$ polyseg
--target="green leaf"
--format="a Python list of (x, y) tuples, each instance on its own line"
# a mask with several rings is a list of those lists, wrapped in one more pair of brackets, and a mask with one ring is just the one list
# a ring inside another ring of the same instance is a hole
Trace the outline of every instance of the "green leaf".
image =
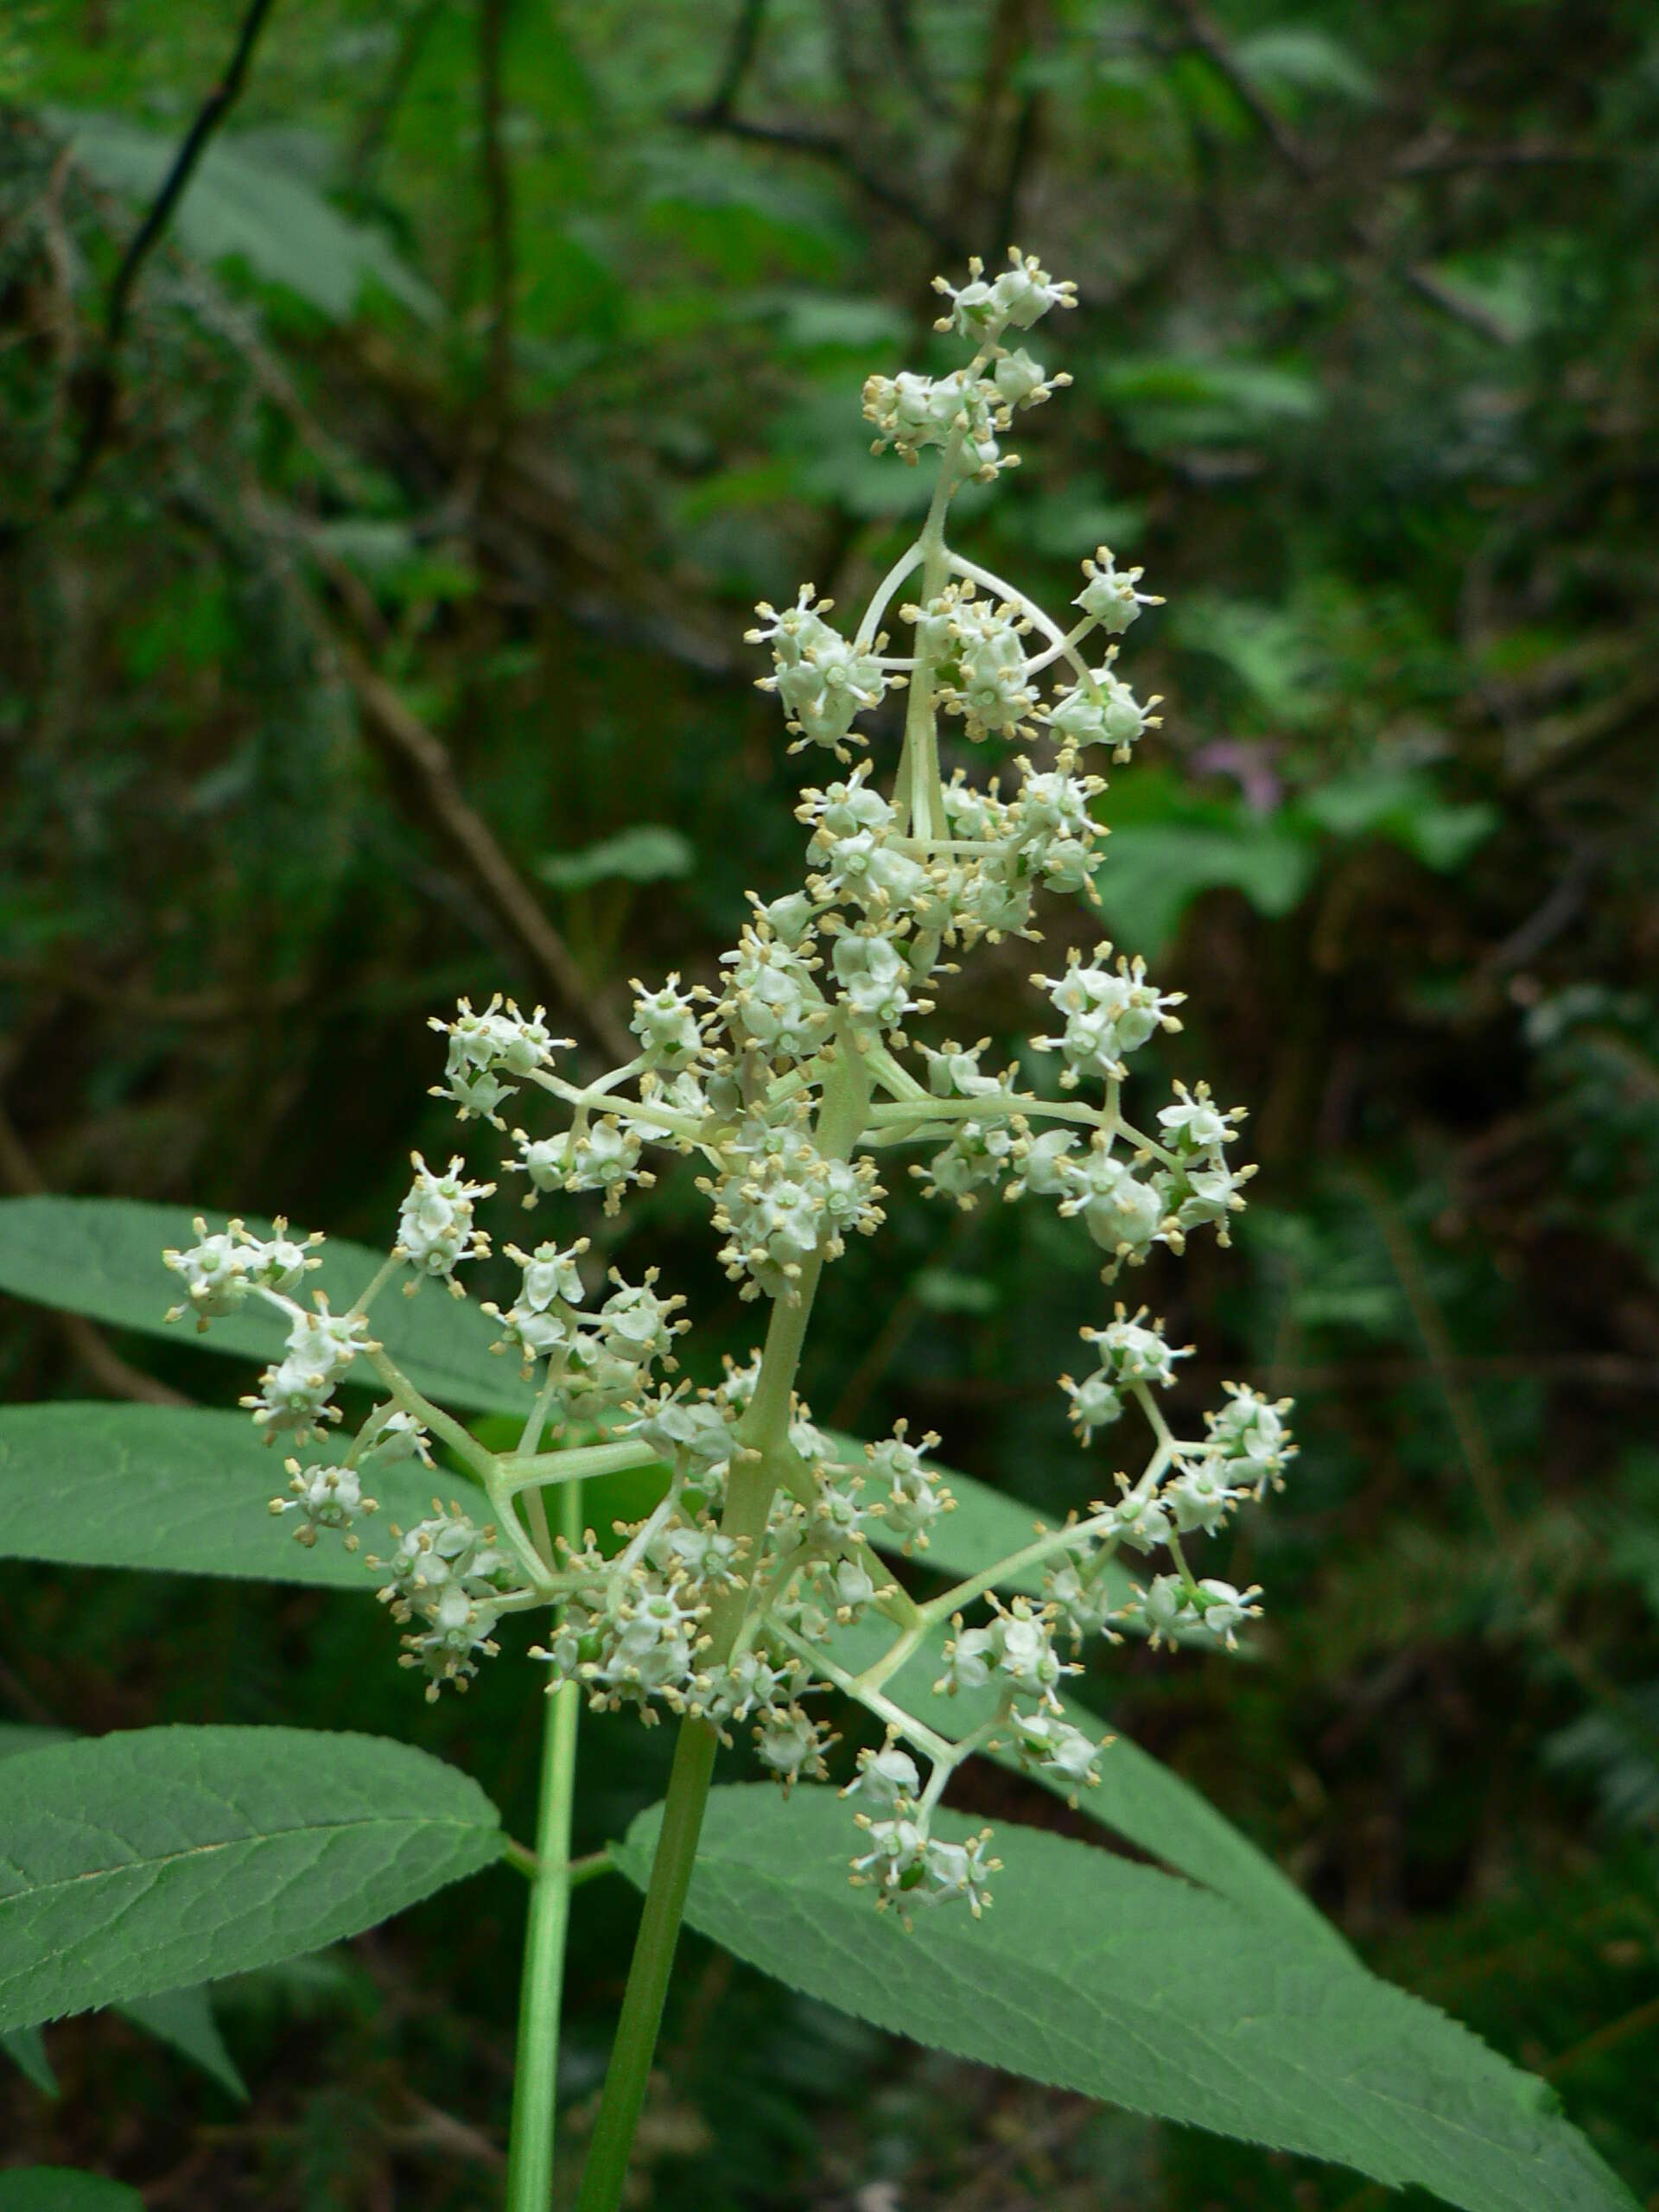
[(207, 1988), (200, 1983), (128, 2000), (116, 2008), (134, 2025), (177, 2050), (238, 2101), (247, 2101), (247, 2088), (221, 2036)]
[(0, 2032), (0, 2049), (38, 2091), (54, 2099), (60, 2094), (58, 2082), (47, 2054), (41, 2031), (38, 2025)]
[[(248, 1418), (234, 1412), (104, 1402), (54, 1402), (0, 1408), (0, 1555), (73, 1565), (243, 1577), (373, 1592), (378, 1580), (363, 1559), (327, 1535), (308, 1548), (294, 1541), (292, 1519), (270, 1514), (268, 1503), (287, 1488), (282, 1452), (264, 1446)], [(381, 1510), (364, 1525), (366, 1534), (423, 1519), (435, 1490), (454, 1481), (410, 1462), (385, 1470), (366, 1485)]]
[[(847, 1807), (829, 1792), (803, 1789), (787, 1800), (765, 1783), (712, 1793), (686, 1912), (690, 1923), (740, 1957), (824, 2002), (943, 2050), (1157, 2116), (1349, 2165), (1391, 2185), (1419, 2184), (1470, 2212), (1633, 2212), (1635, 2201), (1556, 2109), (1553, 2094), (1429, 2006), (1340, 1961), (1284, 1942), (1281, 1932), (1185, 1882), (1058, 1835), (1007, 1824), (998, 1827), (994, 1909), (978, 1923), (957, 1907), (919, 1914), (912, 1934), (848, 1884), (848, 1863), (860, 1840)], [(635, 1822), (613, 1859), (639, 1887), (646, 1883), (661, 1808)], [(975, 1824), (945, 1814), (938, 1833), (961, 1840)]]
[(1323, 412), (1326, 398), (1317, 378), (1300, 367), (1257, 360), (1187, 355), (1116, 357), (1100, 373), (1097, 387), (1103, 397), (1120, 414), (1129, 442), (1147, 450), (1233, 443), (1270, 434), (1282, 426), (1312, 422)]
[(1392, 839), (1431, 868), (1445, 873), (1459, 866), (1499, 824), (1499, 810), (1486, 803), (1456, 804), (1443, 799), (1430, 778), (1418, 772), (1380, 766), (1335, 779), (1300, 795), (1299, 810), (1335, 836), (1354, 839), (1374, 834)]
[[(194, 1243), (196, 1210), (122, 1199), (41, 1196), (0, 1199), (0, 1290), (46, 1305), (259, 1363), (280, 1356), (284, 1329), (281, 1315), (257, 1299), (198, 1334), (188, 1319), (168, 1325), (163, 1316), (181, 1298), (180, 1281), (163, 1266), (160, 1253)], [(454, 1302), (431, 1285), (413, 1299), (404, 1297), (394, 1282), (377, 1301), (372, 1313), (374, 1335), (420, 1389), (433, 1399), (458, 1407), (524, 1411), (533, 1401), (512, 1360), (491, 1355), (495, 1328), (474, 1305)], [(305, 1296), (321, 1290), (337, 1313), (349, 1306), (383, 1263), (385, 1255), (346, 1240), (330, 1238), (320, 1249), (323, 1265), (306, 1277)], [(210, 1230), (222, 1230), (226, 1216), (201, 1209)], [(359, 1363), (352, 1377), (374, 1388), (372, 1373)], [(268, 1235), (270, 1224), (248, 1216), (250, 1231)]]
[(36, 2166), (0, 2172), (0, 2212), (143, 2212), (143, 2201), (135, 2190), (103, 2177), (74, 2169)]
[[(425, 321), (437, 320), (443, 311), (436, 296), (373, 232), (345, 218), (288, 162), (261, 156), (256, 144), (222, 136), (208, 146), (172, 217), (172, 226), (184, 251), (202, 262), (238, 257), (259, 279), (286, 288), (335, 321), (350, 318), (370, 285), (378, 286)], [(175, 135), (150, 130), (114, 114), (49, 111), (50, 120), (65, 134), (76, 160), (104, 189), (146, 203), (153, 200), (177, 152)]]
[(27, 1752), (10, 1764), (0, 1823), (0, 2029), (21, 2026), (257, 1967), (352, 1936), (494, 1860), (503, 1847), (496, 1810), (468, 1777), (414, 1748), (377, 1738), (276, 1728), (213, 1726), (147, 1728)]
[(0, 1760), (59, 1743), (77, 1740), (77, 1731), (46, 1725), (0, 1722)]
[(1132, 824), (1114, 830), (1095, 879), (1103, 914), (1114, 932), (1135, 950), (1154, 955), (1166, 944), (1189, 905), (1207, 890), (1226, 887), (1239, 891), (1258, 912), (1274, 918), (1290, 912), (1306, 890), (1318, 865), (1317, 847), (1274, 820), (1243, 814), (1228, 828), (1196, 823)]
[(1378, 95), (1375, 79), (1356, 55), (1326, 33), (1310, 27), (1287, 24), (1249, 33), (1233, 42), (1233, 56), (1248, 76), (1266, 88), (1336, 94), (1360, 105), (1372, 104)]
[(695, 850), (682, 831), (666, 825), (639, 823), (581, 851), (549, 855), (537, 863), (537, 874), (553, 887), (567, 891), (582, 889), (601, 881), (620, 880), (639, 884), (687, 876), (695, 866)]
[[(133, 2000), (117, 2008), (131, 2024), (175, 2048), (240, 2101), (246, 2101), (247, 2089), (221, 2037), (207, 1990), (196, 1985)], [(35, 2084), (51, 2095), (58, 2091), (37, 2025), (0, 2036), (0, 2043)], [(84, 1740), (71, 1731), (49, 1726), (17, 1724), (0, 1726), (0, 1759), (55, 1744)]]

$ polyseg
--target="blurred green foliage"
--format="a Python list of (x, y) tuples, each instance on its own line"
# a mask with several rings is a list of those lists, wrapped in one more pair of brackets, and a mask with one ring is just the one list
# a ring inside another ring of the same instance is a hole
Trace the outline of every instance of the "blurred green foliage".
[[(1165, 724), (1106, 800), (1106, 922), (1191, 999), (1172, 1065), (1251, 1104), (1257, 1198), (1237, 1250), (1148, 1281), (1208, 1391), (1236, 1366), (1303, 1401), (1296, 1483), (1220, 1570), (1270, 1592), (1255, 1663), (1117, 1656), (1115, 1718), (1274, 1851), (1373, 1961), (1547, 2075), (1612, 2163), (1659, 2203), (1659, 1486), (1649, 1434), (1659, 1366), (1659, 879), (1656, 875), (1659, 35), (1637, 0), (1145, 6), (1080, 0), (645, 1), (319, 0), (274, 10), (239, 99), (141, 276), (114, 363), (99, 339), (118, 260), (237, 33), (228, 0), (35, 0), (0, 31), (0, 1173), (6, 1184), (248, 1207), (383, 1242), (409, 1147), (446, 1147), (423, 1017), (460, 991), (539, 993), (586, 1046), (639, 973), (707, 971), (753, 887), (769, 896), (797, 867), (796, 776), (741, 637), (751, 598), (873, 582), (925, 486), (861, 446), (859, 378), (928, 357), (931, 271), (1017, 238), (1083, 289), (1058, 340), (1078, 389), (1032, 423), (1020, 475), (973, 516), (977, 558), (1031, 566), (1051, 598), (1104, 538), (1170, 600), (1135, 632), (1135, 683), (1168, 694)], [(58, 2099), (5, 2080), (7, 2155), (119, 2171), (181, 2205), (468, 2207), (490, 2201), (506, 2107), (519, 1897), (505, 1872), (333, 1956), (223, 1987), (217, 2002), (248, 2107), (109, 2016), (48, 2031)], [(646, 2139), (649, 2201), (662, 2207), (1333, 2209), (1361, 2203), (1340, 2176), (1139, 2123), (894, 2045), (689, 1942)], [(289, 1720), (408, 1734), (475, 1770), (525, 1828), (540, 1718), (505, 1661), (467, 1704), (421, 1705), (366, 1608), (327, 1596), (9, 1567), (0, 1585), (0, 1701), (20, 1721)], [(900, 1196), (889, 1240), (839, 1268), (806, 1382), (819, 1415), (867, 1432), (901, 1411), (943, 1432), (946, 1458), (1051, 1510), (1085, 1494), (1052, 1384), (1057, 1347), (1099, 1301), (1087, 1261), (1040, 1216), (948, 1215)], [(597, 2082), (632, 1910), (616, 1883), (580, 1892), (566, 2067), (575, 2126)], [(746, 1345), (687, 1184), (667, 1181), (601, 1241), (657, 1261)], [(603, 1719), (584, 1734), (583, 1845), (597, 1845), (658, 1791), (664, 1744)], [(81, 1336), (12, 1308), (0, 1344), (9, 1393), (76, 1395), (115, 1386)], [(1018, 944), (950, 1015), (1014, 1047), (1029, 1019)], [(511, 923), (494, 865), (541, 906), (569, 948), (562, 969)], [(229, 1395), (193, 1351), (115, 1344), (154, 1379)], [(115, 379), (109, 436), (66, 502), (99, 373)], [(995, 1774), (975, 1806), (1054, 1817)]]

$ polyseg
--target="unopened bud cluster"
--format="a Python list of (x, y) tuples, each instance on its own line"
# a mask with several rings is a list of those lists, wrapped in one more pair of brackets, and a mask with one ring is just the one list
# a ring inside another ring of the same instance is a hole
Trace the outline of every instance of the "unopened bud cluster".
[[(439, 1097), (512, 1146), (499, 1170), (528, 1211), (550, 1205), (552, 1233), (493, 1249), (474, 1211), (494, 1189), (459, 1155), (438, 1170), (416, 1155), (386, 1268), (344, 1315), (297, 1297), (314, 1256), (282, 1226), (263, 1243), (237, 1224), (168, 1258), (200, 1326), (257, 1299), (282, 1316), (287, 1338), (248, 1403), (259, 1427), (295, 1444), (337, 1432), (339, 1385), (367, 1371), (382, 1394), (348, 1446), (324, 1465), (289, 1460), (289, 1491), (271, 1504), (307, 1544), (372, 1514), (375, 1469), (442, 1441), (475, 1485), (391, 1541), (375, 1565), (411, 1668), (462, 1689), (512, 1611), (545, 1617), (536, 1656), (595, 1704), (748, 1732), (761, 1765), (787, 1786), (826, 1776), (834, 1738), (807, 1701), (827, 1686), (866, 1706), (887, 1733), (855, 1762), (856, 1879), (901, 1910), (958, 1899), (980, 1911), (995, 1869), (986, 1834), (960, 1844), (934, 1835), (933, 1815), (951, 1772), (976, 1749), (999, 1749), (1069, 1795), (1095, 1782), (1103, 1746), (1067, 1710), (1063, 1693), (1090, 1637), (1231, 1646), (1261, 1595), (1189, 1567), (1184, 1546), (1222, 1535), (1235, 1513), (1281, 1484), (1292, 1451), (1282, 1402), (1231, 1384), (1194, 1434), (1179, 1434), (1162, 1410), (1185, 1357), (1142, 1306), (1082, 1331), (1091, 1359), (1059, 1382), (1081, 1444), (1116, 1443), (1131, 1411), (1149, 1435), (1139, 1471), (1019, 1555), (1036, 1594), (998, 1600), (999, 1561), (923, 1601), (883, 1561), (897, 1551), (919, 1564), (952, 1499), (930, 1455), (938, 1440), (895, 1433), (855, 1455), (817, 1429), (795, 1385), (802, 1340), (824, 1268), (880, 1225), (894, 1151), (926, 1193), (966, 1209), (995, 1196), (1049, 1204), (1092, 1240), (1106, 1281), (1208, 1228), (1224, 1243), (1252, 1170), (1233, 1159), (1243, 1114), (1180, 1084), (1144, 1124), (1128, 1118), (1122, 1095), (1135, 1055), (1179, 1025), (1179, 1000), (1088, 924), (1035, 982), (1048, 1010), (1030, 1048), (1058, 1066), (1053, 1096), (930, 1026), (938, 985), (978, 944), (1038, 937), (1039, 900), (1093, 898), (1106, 781), (1089, 763), (1127, 761), (1159, 718), (1116, 670), (1120, 641), (1154, 597), (1099, 547), (1063, 621), (946, 542), (951, 495), (1013, 465), (1004, 442), (1016, 416), (1067, 383), (1011, 342), (1075, 296), (1018, 252), (994, 276), (975, 262), (938, 327), (967, 341), (971, 358), (940, 375), (872, 376), (863, 398), (879, 450), (937, 454), (940, 477), (926, 524), (850, 625), (810, 584), (753, 629), (791, 739), (832, 755), (841, 772), (802, 791), (803, 878), (762, 903), (705, 980), (633, 985), (633, 1058), (594, 1082), (563, 1066), (543, 1015), (499, 1000), (433, 1023), (447, 1040)], [(612, 1215), (660, 1154), (694, 1160), (724, 1268), (743, 1296), (769, 1309), (764, 1345), (701, 1388), (677, 1379), (683, 1300), (644, 1275), (607, 1274), (559, 1202), (588, 1195)], [(464, 1296), (466, 1270), (489, 1259), (506, 1281), (483, 1307), (535, 1395), (518, 1449), (491, 1453), (423, 1399), (369, 1333), (371, 1302), (394, 1276)], [(536, 1492), (623, 1465), (659, 1470), (658, 1501), (640, 1520), (550, 1546)], [(896, 1705), (890, 1677), (924, 1649), (976, 1723), (950, 1739)], [(857, 1673), (842, 1662), (843, 1630), (873, 1616), (892, 1624), (890, 1656)], [(898, 719), (903, 732), (890, 779), (852, 753)], [(1150, 1563), (1125, 1601), (1120, 1560)], [(561, 1108), (554, 1126), (531, 1125), (531, 1101)]]

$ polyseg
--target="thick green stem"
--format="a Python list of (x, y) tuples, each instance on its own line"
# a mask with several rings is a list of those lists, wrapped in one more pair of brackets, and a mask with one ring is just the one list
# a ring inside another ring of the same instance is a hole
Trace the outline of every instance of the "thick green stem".
[(615, 2212), (622, 2200), (634, 2133), (642, 2111), (719, 1739), (712, 1725), (688, 1719), (681, 1723), (657, 1851), (597, 2121), (582, 2181), (577, 2212)]
[[(639, 1934), (578, 2202), (578, 2212), (616, 2212), (621, 2202), (632, 2142), (645, 2094), (719, 1740), (712, 1724), (689, 1718), (682, 1721)], [(721, 1532), (746, 1541), (747, 1557), (758, 1561), (787, 1450), (794, 1382), (823, 1262), (817, 1254), (803, 1268), (793, 1303), (774, 1302), (754, 1395), (736, 1432), (747, 1452), (733, 1460)], [(871, 1084), (850, 1027), (843, 1017), (839, 1024), (840, 1052), (827, 1072), (816, 1135), (825, 1156), (849, 1157), (868, 1111)], [(730, 1592), (710, 1614), (702, 1664), (709, 1669), (724, 1663), (735, 1646), (753, 1596), (751, 1586)]]
[[(571, 1887), (569, 1848), (581, 1693), (576, 1682), (568, 1681), (548, 1695), (532, 1884), (524, 1944), (505, 2199), (506, 2212), (549, 2212), (551, 2199), (556, 2098), (556, 2069), (564, 1958)], [(581, 1485), (573, 1483), (559, 1495), (560, 1534), (573, 1546), (581, 1542)]]

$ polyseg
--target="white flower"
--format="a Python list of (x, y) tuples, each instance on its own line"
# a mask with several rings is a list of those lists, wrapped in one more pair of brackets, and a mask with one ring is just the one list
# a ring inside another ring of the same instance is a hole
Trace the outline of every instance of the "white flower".
[(1261, 1607), (1251, 1601), (1261, 1594), (1257, 1586), (1242, 1592), (1224, 1581), (1207, 1578), (1198, 1583), (1195, 1605), (1205, 1631), (1214, 1636), (1230, 1649), (1236, 1649), (1236, 1629), (1247, 1619), (1260, 1616)]
[(766, 601), (758, 607), (763, 626), (747, 633), (747, 642), (771, 645), (775, 673), (759, 681), (760, 688), (777, 692), (785, 709), (788, 728), (801, 742), (823, 745), (842, 759), (855, 715), (880, 703), (888, 681), (877, 657), (859, 652), (822, 619), (833, 602), (817, 601), (813, 586), (803, 585), (796, 606), (780, 613)]
[(1160, 1109), (1156, 1116), (1164, 1134), (1164, 1142), (1182, 1157), (1197, 1154), (1218, 1154), (1220, 1147), (1235, 1140), (1239, 1113), (1228, 1114), (1215, 1107), (1207, 1084), (1201, 1083), (1190, 1093), (1183, 1084), (1176, 1083), (1177, 1103)]
[(977, 256), (969, 259), (969, 283), (957, 289), (941, 276), (934, 278), (934, 289), (951, 300), (951, 311), (935, 324), (939, 331), (953, 331), (979, 346), (994, 342), (1007, 327), (1027, 329), (1054, 307), (1069, 308), (1076, 305), (1076, 286), (1069, 281), (1055, 282), (1035, 258), (1010, 248), (1010, 267), (988, 283), (983, 277), (983, 264)]
[(231, 1219), (224, 1231), (209, 1233), (204, 1218), (194, 1219), (198, 1243), (184, 1250), (168, 1249), (162, 1253), (163, 1265), (183, 1279), (187, 1302), (169, 1309), (165, 1318), (170, 1321), (193, 1311), (202, 1331), (211, 1319), (240, 1310), (254, 1289), (264, 1289), (282, 1297), (298, 1287), (305, 1272), (322, 1264), (311, 1249), (324, 1241), (319, 1232), (302, 1242), (289, 1237), (284, 1219), (276, 1219), (273, 1237), (264, 1241), (246, 1230), (240, 1219)]
[(1228, 1402), (1219, 1412), (1207, 1416), (1211, 1448), (1217, 1456), (1228, 1478), (1251, 1489), (1259, 1499), (1269, 1486), (1281, 1488), (1286, 1465), (1296, 1451), (1284, 1418), (1291, 1405), (1289, 1399), (1271, 1402), (1249, 1387), (1227, 1383)]
[(1080, 1384), (1068, 1376), (1060, 1377), (1060, 1385), (1071, 1399), (1070, 1416), (1084, 1446), (1090, 1443), (1094, 1430), (1114, 1424), (1122, 1413), (1122, 1399), (1103, 1372), (1087, 1378)]
[(1066, 1019), (1063, 1036), (1033, 1039), (1039, 1050), (1059, 1050), (1066, 1062), (1061, 1086), (1073, 1088), (1081, 1076), (1120, 1081), (1123, 1077), (1122, 1056), (1141, 1048), (1160, 1027), (1174, 1032), (1182, 1026), (1171, 1010), (1183, 1001), (1184, 994), (1165, 994), (1147, 981), (1143, 960), (1119, 958), (1114, 969), (1105, 965), (1111, 946), (1098, 945), (1094, 962), (1085, 965), (1074, 950), (1060, 977), (1036, 976), (1032, 979), (1047, 990), (1052, 1006)]
[[(302, 1470), (299, 1462), (291, 1459), (284, 1462), (290, 1496), (270, 1500), (270, 1512), (279, 1516), (296, 1510), (302, 1517), (295, 1533), (297, 1541), (308, 1548), (315, 1544), (319, 1529), (350, 1529), (356, 1518), (378, 1510), (377, 1501), (363, 1495), (359, 1473), (353, 1468), (338, 1465), (321, 1465)], [(344, 1540), (347, 1549), (355, 1549), (359, 1540), (349, 1532)]]
[(401, 1207), (396, 1251), (416, 1269), (417, 1275), (449, 1281), (459, 1261), (488, 1256), (488, 1238), (473, 1225), (473, 1202), (494, 1192), (494, 1184), (474, 1184), (463, 1179), (464, 1161), (456, 1155), (442, 1174), (433, 1174), (418, 1152), (410, 1156), (416, 1173)]
[(1161, 1333), (1161, 1325), (1144, 1325), (1145, 1307), (1130, 1318), (1120, 1304), (1114, 1320), (1100, 1330), (1083, 1329), (1082, 1336), (1094, 1345), (1103, 1375), (1115, 1383), (1138, 1381), (1166, 1389), (1175, 1381), (1173, 1361), (1191, 1356), (1192, 1347), (1173, 1349)]
[(976, 1919), (990, 1902), (988, 1885), (990, 1876), (999, 1869), (1000, 1862), (986, 1858), (985, 1852), (992, 1832), (988, 1828), (962, 1845), (929, 1838), (922, 1857), (926, 1880), (916, 1895), (919, 1902), (931, 1904), (962, 1900), (967, 1902)]
[(1016, 1713), (1011, 1715), (1017, 1745), (1022, 1758), (1033, 1766), (1054, 1775), (1072, 1786), (1073, 1793), (1083, 1785), (1097, 1785), (1101, 1776), (1095, 1762), (1100, 1745), (1067, 1721), (1048, 1710), (1041, 1709), (1032, 1714)]
[(1166, 1484), (1162, 1497), (1173, 1514), (1176, 1528), (1182, 1533), (1198, 1531), (1214, 1535), (1236, 1497), (1247, 1496), (1249, 1491), (1231, 1490), (1217, 1460), (1204, 1459), (1184, 1465), (1179, 1474)]
[(513, 1001), (496, 995), (482, 1013), (474, 1013), (468, 999), (461, 998), (453, 1023), (432, 1016), (429, 1026), (449, 1038), (444, 1085), (435, 1087), (432, 1096), (450, 1098), (458, 1107), (460, 1119), (476, 1115), (500, 1127), (495, 1109), (517, 1087), (499, 1081), (501, 1072), (524, 1077), (548, 1063), (555, 1048), (569, 1048), (572, 1039), (553, 1039), (543, 1024), (542, 1007), (526, 1019)]
[(682, 1295), (659, 1299), (652, 1287), (658, 1272), (651, 1268), (640, 1286), (628, 1287), (613, 1270), (612, 1279), (619, 1287), (601, 1309), (597, 1319), (601, 1344), (613, 1357), (632, 1366), (642, 1374), (659, 1360), (672, 1369), (671, 1349), (673, 1338), (690, 1325), (671, 1318), (686, 1302)]
[(1137, 619), (1142, 606), (1164, 604), (1161, 599), (1135, 589), (1144, 571), (1140, 566), (1119, 573), (1109, 549), (1103, 545), (1097, 549), (1095, 557), (1082, 563), (1087, 582), (1072, 602), (1110, 634), (1120, 635)]
[(828, 1771), (823, 1755), (828, 1741), (823, 1732), (798, 1707), (785, 1713), (767, 1714), (755, 1729), (756, 1748), (760, 1760), (784, 1783), (786, 1789), (798, 1780), (823, 1778)]
[(910, 1756), (890, 1741), (880, 1751), (865, 1748), (858, 1753), (856, 1778), (840, 1793), (844, 1797), (861, 1796), (871, 1804), (886, 1808), (915, 1798), (920, 1787), (918, 1768)]
[(663, 987), (651, 993), (636, 979), (632, 987), (637, 994), (635, 1009), (629, 1024), (653, 1065), (674, 1069), (696, 1056), (701, 1042), (701, 1031), (696, 1008), (695, 994), (677, 991), (678, 973), (671, 973)]
[(292, 1429), (298, 1443), (340, 1415), (331, 1402), (334, 1387), (370, 1342), (366, 1320), (356, 1313), (333, 1316), (320, 1294), (316, 1311), (308, 1313), (295, 1308), (283, 1358), (264, 1370), (258, 1395), (245, 1396), (240, 1402), (252, 1410), (255, 1423), (266, 1432), (268, 1441), (279, 1430)]
[(885, 1028), (894, 1028), (918, 1003), (910, 995), (911, 971), (902, 955), (888, 938), (847, 931), (836, 938), (831, 962), (843, 999), (858, 1015)]

